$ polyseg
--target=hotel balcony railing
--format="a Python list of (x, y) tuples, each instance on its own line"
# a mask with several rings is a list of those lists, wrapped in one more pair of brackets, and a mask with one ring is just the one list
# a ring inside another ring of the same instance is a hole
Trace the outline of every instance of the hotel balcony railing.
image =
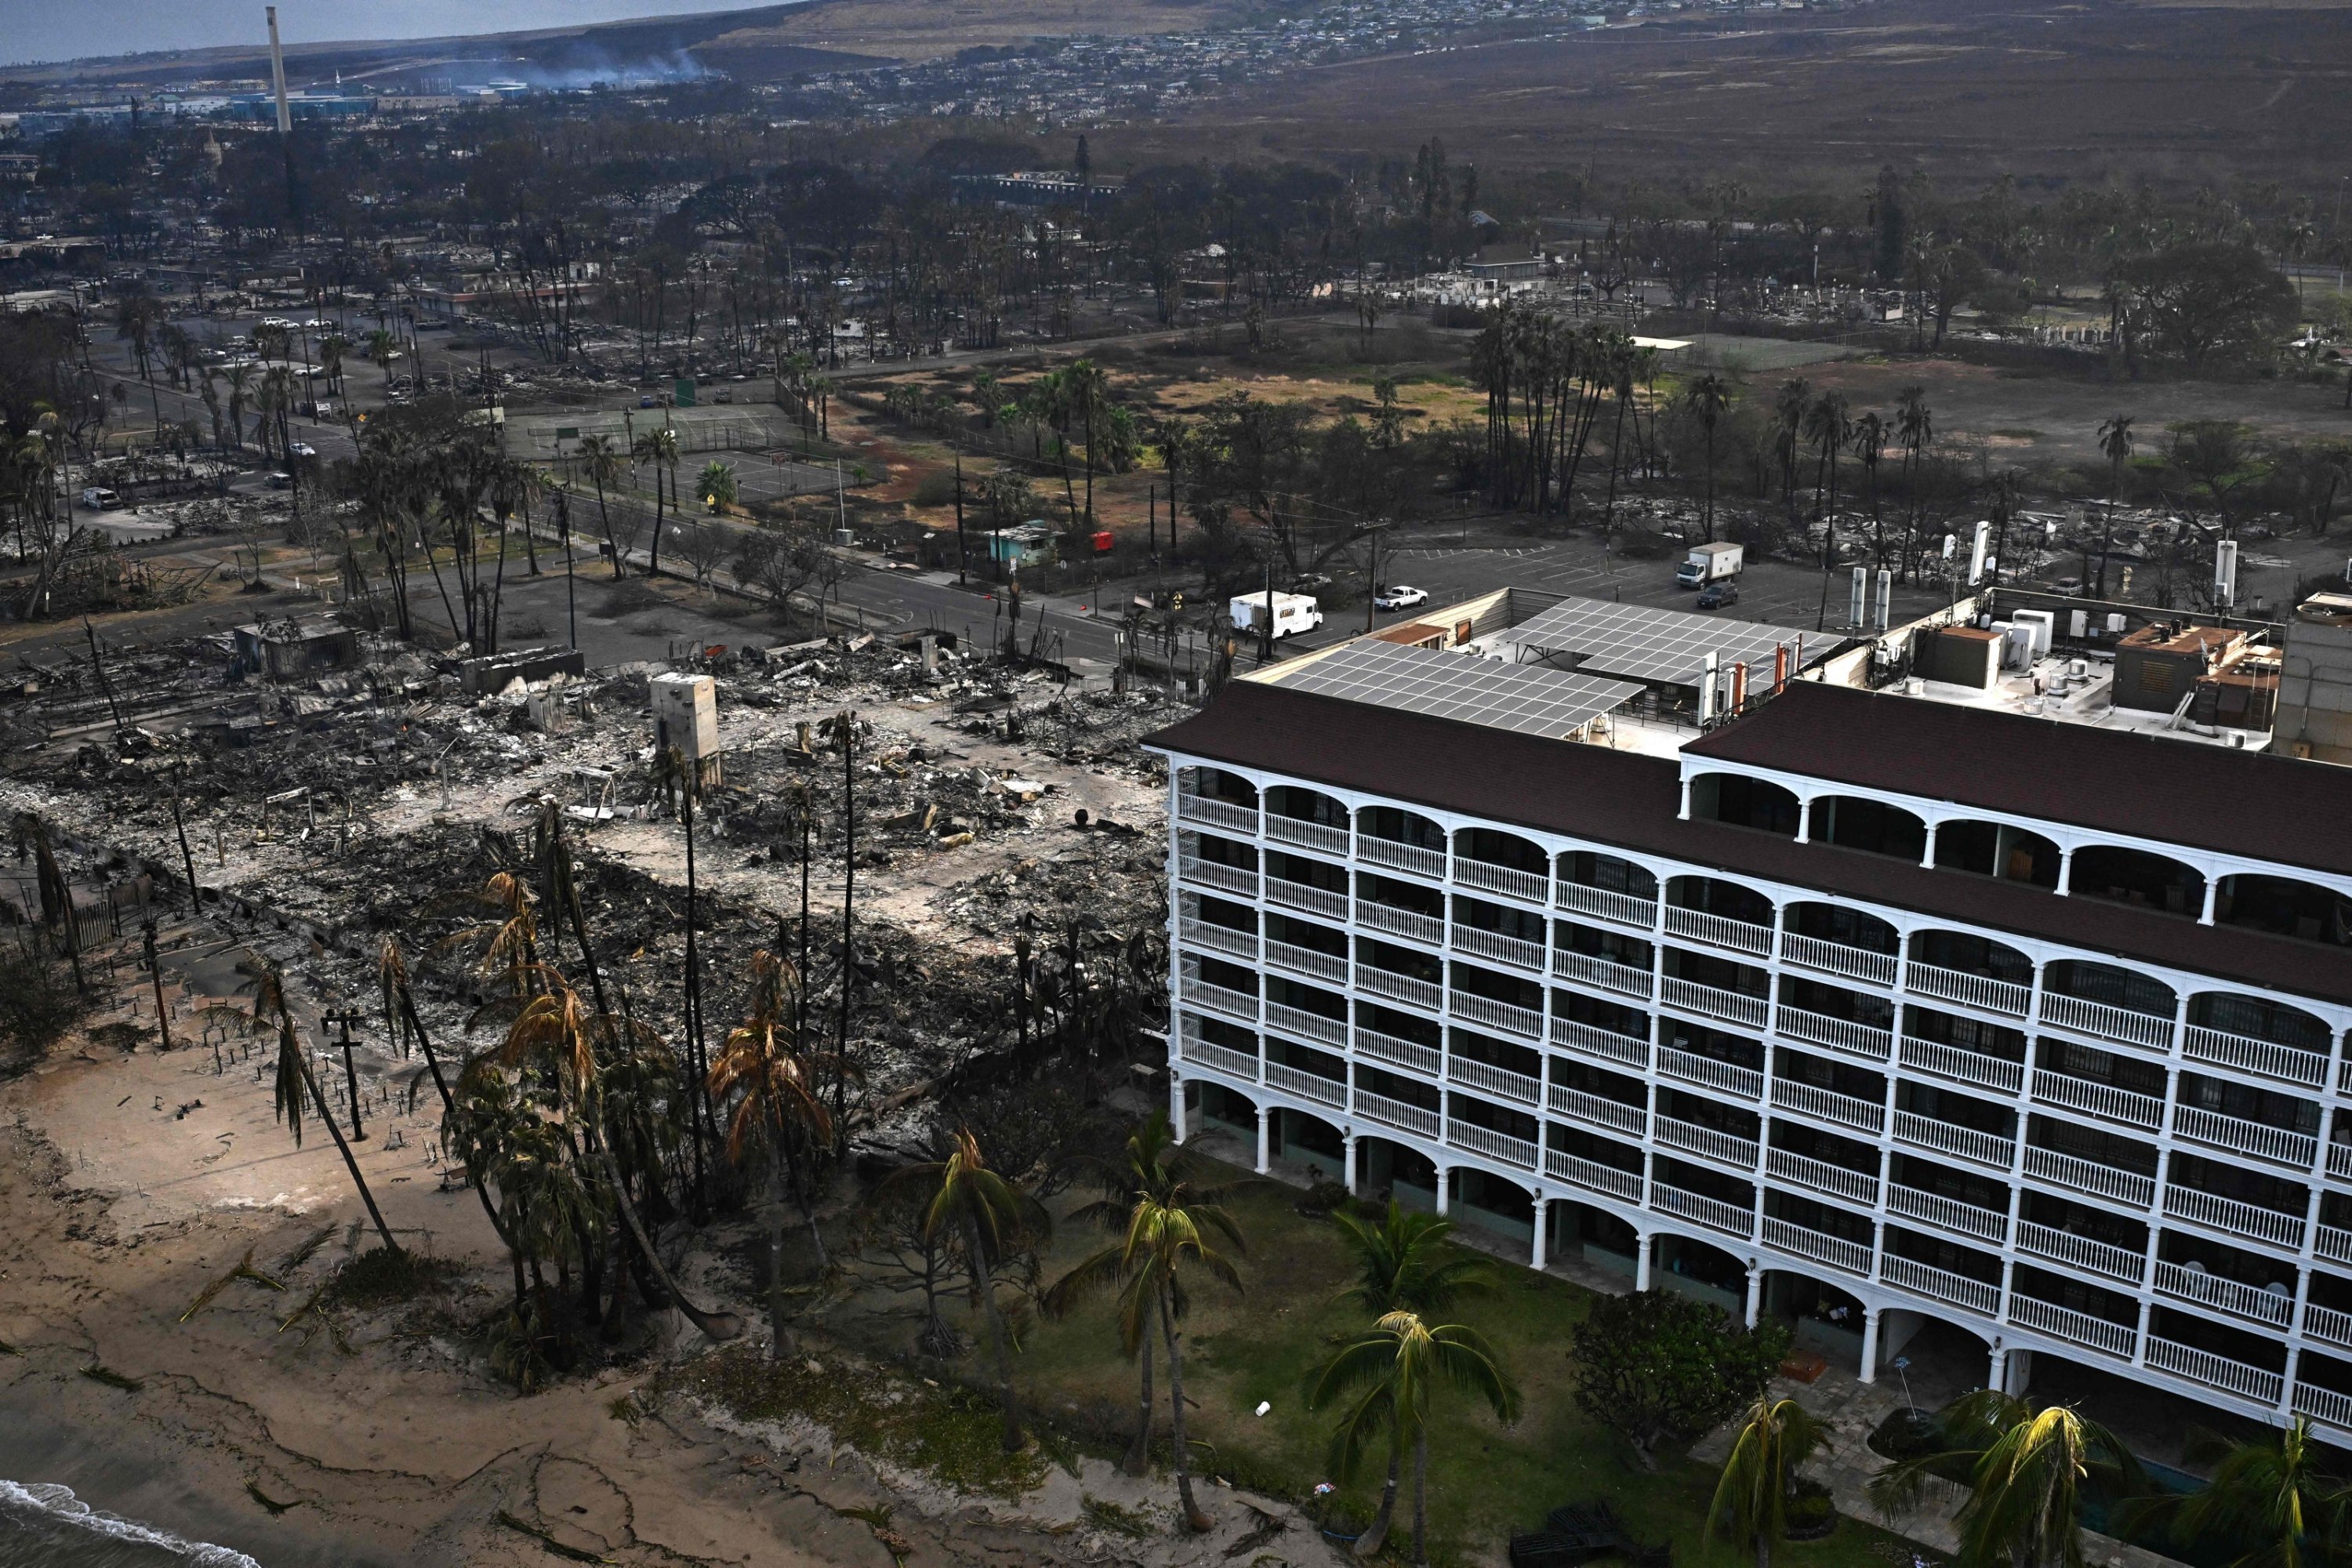
[(1255, 836), (1259, 831), (1260, 816), (1257, 810), (1222, 800), (1179, 792), (1177, 798), (1179, 820), (1205, 824), (1227, 830)]
[(2231, 1280), (2171, 1262), (2159, 1260), (2155, 1268), (2154, 1289), (2157, 1294), (2198, 1303), (2231, 1315), (2274, 1327), (2285, 1328), (2294, 1316), (2294, 1303), (2292, 1292), (2281, 1293)]
[(1252, 962), (1258, 958), (1260, 939), (1253, 933), (1206, 921), (1187, 918), (1180, 921), (1180, 939), (1185, 945), (1221, 952)]
[(2006, 1317), (2009, 1322), (2124, 1359), (2131, 1358), (2138, 1333), (2135, 1325), (2117, 1323), (2012, 1291), (2008, 1301)]
[(2294, 1413), (2306, 1416), (2315, 1423), (2342, 1431), (2352, 1431), (2352, 1395), (2317, 1385), (2298, 1384), (2293, 1394), (2292, 1407)]
[(1442, 1057), (1439, 1049), (1360, 1026), (1353, 1029), (1354, 1048), (1357, 1054), (1404, 1068), (1433, 1079), (1441, 1073)]
[(1489, 862), (1456, 855), (1452, 862), (1454, 880), (1460, 884), (1499, 893), (1539, 905), (1549, 903), (1550, 886), (1549, 875), (1529, 872)]
[(1355, 839), (1356, 858), (1364, 863), (1403, 871), (1433, 881), (1442, 881), (1444, 878), (1446, 856), (1441, 851), (1360, 833)]
[(2274, 1407), (2284, 1394), (2283, 1374), (2152, 1335), (2147, 1341), (2144, 1359), (2147, 1365)]
[(1635, 1204), (1641, 1203), (1643, 1182), (1641, 1172), (1622, 1170), (1557, 1150), (1546, 1151), (1545, 1170), (1554, 1179)]
[(1349, 966), (1347, 957), (1269, 939), (1265, 946), (1267, 964), (1344, 985), (1348, 982)]
[(1526, 1104), (1539, 1104), (1543, 1098), (1543, 1084), (1539, 1079), (1481, 1061), (1456, 1055), (1449, 1057), (1446, 1065), (1446, 1076), (1449, 1081), (1489, 1091)]
[(1358, 1088), (1353, 1093), (1352, 1107), (1356, 1113), (1382, 1124), (1433, 1140), (1438, 1139), (1441, 1123), (1440, 1112)]
[(1346, 858), (1349, 853), (1350, 835), (1347, 829), (1277, 814), (1269, 814), (1264, 817), (1264, 832), (1267, 839), (1294, 845), (1339, 858)]
[(1657, 1143), (1752, 1173), (1756, 1168), (1759, 1152), (1759, 1142), (1702, 1125), (1676, 1120), (1661, 1112), (1653, 1121), (1652, 1136)]
[(1657, 1069), (1662, 1075), (1730, 1093), (1752, 1101), (1761, 1098), (1764, 1076), (1761, 1071), (1670, 1047), (1660, 1047), (1657, 1053)]
[(1540, 1152), (1538, 1143), (1449, 1116), (1446, 1121), (1446, 1142), (1454, 1146), (1481, 1153), (1531, 1171), (1538, 1165)]
[(2330, 1177), (2341, 1180), (2352, 1180), (2352, 1143), (2331, 1142), (2327, 1147), (2326, 1173)]
[(1697, 910), (1669, 906), (1665, 911), (1665, 931), (1671, 934), (1707, 942), (1711, 945), (1752, 955), (1767, 955), (1772, 951), (1774, 929)]
[(2352, 1264), (2352, 1230), (2324, 1225), (2317, 1226), (2313, 1247), (2316, 1256), (2335, 1262)]
[(1360, 963), (1354, 967), (1354, 982), (1357, 989), (1367, 994), (1402, 1002), (1434, 1013), (1443, 1011), (1443, 987), (1436, 984)]
[(2179, 1185), (2168, 1185), (2162, 1208), (2167, 1216), (2207, 1226), (2233, 1237), (2292, 1249), (2302, 1247), (2306, 1224), (2303, 1215), (2284, 1213)]
[(1401, 935), (1432, 947), (1443, 946), (1445, 923), (1443, 920), (1397, 907), (1359, 898), (1354, 902), (1355, 920), (1359, 925), (1373, 930)]
[(1908, 965), (1904, 977), (1905, 988), (1913, 994), (1970, 1005), (1987, 1012), (2021, 1018), (2029, 1013), (2032, 993), (2029, 986), (1914, 961)]
[(1870, 1277), (1873, 1250), (1868, 1245), (1819, 1232), (1804, 1226), (1768, 1215), (1763, 1221), (1763, 1239), (1767, 1245), (1863, 1278)]
[(1785, 962), (1818, 971), (1887, 987), (1894, 985), (1900, 963), (1897, 956), (1792, 932), (1784, 932), (1781, 938), (1781, 956)]
[(2000, 1288), (1998, 1284), (1975, 1279), (1892, 1254), (1880, 1258), (1880, 1277), (1885, 1282), (1989, 1318), (1998, 1318)]
[(1180, 1053), (1183, 1060), (1252, 1081), (1258, 1080), (1260, 1062), (1255, 1055), (1220, 1046), (1187, 1036), (1181, 1041)]
[(1657, 908), (1656, 900), (1568, 881), (1555, 883), (1554, 902), (1562, 909), (1607, 920), (1618, 924), (1645, 930), (1655, 929)]
[(1646, 1134), (1648, 1117), (1645, 1108), (1556, 1084), (1548, 1087), (1547, 1107), (1554, 1113), (1599, 1127), (1640, 1137)]
[(1817, 1044), (1875, 1062), (1884, 1062), (1892, 1055), (1894, 1037), (1890, 1029), (1783, 1005), (1775, 1015), (1774, 1030), (1781, 1036)]
[(2182, 1055), (2189, 1059), (2233, 1068), (2309, 1088), (2320, 1088), (2326, 1081), (2328, 1058), (2326, 1051), (2315, 1052), (2191, 1024), (2184, 1029)]
[(1344, 892), (1268, 875), (1264, 880), (1264, 896), (1266, 901), (1342, 921), (1348, 918), (1350, 899)]
[(2009, 1221), (2006, 1214), (1896, 1184), (1889, 1186), (1886, 1193), (1887, 1212), (1932, 1225), (1952, 1232), (1999, 1244), (2006, 1240)]
[(1259, 997), (1186, 975), (1181, 978), (1180, 991), (1183, 1001), (1255, 1022), (1259, 1016)]
[(1180, 856), (1180, 877), (1183, 881), (1255, 898), (1259, 889), (1259, 878), (1255, 872), (1192, 856)]
[(1525, 941), (1474, 927), (1456, 924), (1450, 929), (1450, 943), (1457, 951), (1492, 959), (1539, 973), (1544, 972), (1546, 951), (1543, 943)]
[(1875, 1133), (1885, 1126), (1885, 1109), (1883, 1103), (1863, 1100), (1799, 1081), (1775, 1079), (1770, 1091), (1774, 1107), (1805, 1114)]
[(2155, 1131), (2162, 1125), (2164, 1106), (2160, 1099), (2069, 1075), (2036, 1068), (2032, 1077), (2032, 1097), (2036, 1102), (2068, 1108), (2147, 1131)]
[(1553, 1045), (1591, 1057), (1641, 1068), (1648, 1065), (1649, 1043), (1645, 1037), (1630, 1036), (1559, 1016), (1550, 1019), (1549, 1038)]
[(1748, 1207), (1733, 1205), (1654, 1180), (1651, 1184), (1649, 1206), (1656, 1211), (1686, 1218), (1713, 1229), (1744, 1239), (1753, 1235), (1753, 1215)]
[(1669, 1005), (1707, 1016), (1755, 1027), (1763, 1026), (1769, 1010), (1767, 999), (1671, 976), (1663, 979), (1663, 1000)]
[(2306, 1302), (2303, 1311), (2303, 1332), (2306, 1337), (2343, 1349), (2352, 1349), (2352, 1313)]
[(1346, 1021), (1284, 1005), (1268, 1003), (1265, 1016), (1267, 1028), (1343, 1047), (1347, 1042), (1349, 1026)]
[(1601, 990), (1646, 999), (1652, 994), (1653, 976), (1647, 970), (1575, 952), (1555, 951), (1552, 955), (1552, 973), (1559, 978), (1593, 986)]
[(2154, 1204), (2155, 1178), (2083, 1158), (2030, 1145), (2023, 1151), (2023, 1171), (2030, 1176), (2144, 1209)]
[(1766, 1150), (1766, 1172), (1772, 1176), (1869, 1207), (1876, 1207), (1880, 1194), (1877, 1176), (1776, 1148)]
[(2115, 1006), (2057, 993), (2042, 993), (2039, 1018), (2045, 1025), (2067, 1028), (2077, 1033), (2160, 1052), (2168, 1050), (2172, 1040), (2173, 1019), (2168, 1016), (2158, 1016)]
[(2187, 1105), (2176, 1105), (2172, 1130), (2178, 1137), (2248, 1155), (2306, 1172), (2312, 1168), (2319, 1149), (2316, 1137)]
[(1530, 1038), (1540, 1039), (1544, 1034), (1543, 1016), (1540, 1012), (1455, 989), (1448, 994), (1449, 1011), (1452, 1016), (1475, 1023), (1486, 1025)]
[(2014, 1246), (2018, 1251), (2137, 1287), (2144, 1279), (2147, 1265), (2146, 1253), (2078, 1236), (2047, 1226), (2020, 1219)]
[(2022, 1085), (2025, 1070), (2023, 1064), (1957, 1047), (1907, 1036), (1900, 1043), (1899, 1058), (1904, 1066), (1948, 1079), (2014, 1095)]
[(1265, 1081), (1266, 1085), (1328, 1105), (1345, 1108), (1349, 1088), (1344, 1081), (1336, 1080), (1285, 1064), (1269, 1061), (1265, 1066)]

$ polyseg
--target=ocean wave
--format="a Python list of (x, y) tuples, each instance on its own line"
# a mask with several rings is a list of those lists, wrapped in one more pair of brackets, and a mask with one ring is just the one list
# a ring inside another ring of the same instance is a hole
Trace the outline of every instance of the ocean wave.
[(0, 1479), (0, 1568), (261, 1568), (255, 1559), (229, 1548), (196, 1542), (90, 1508), (65, 1486), (45, 1483), (25, 1485)]

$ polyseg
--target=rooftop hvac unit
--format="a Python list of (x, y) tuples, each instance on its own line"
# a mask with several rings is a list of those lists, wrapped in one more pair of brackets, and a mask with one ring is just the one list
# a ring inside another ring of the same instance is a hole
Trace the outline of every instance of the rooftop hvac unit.
[(2073, 609), (2068, 612), (2069, 616), (2070, 640), (2080, 641), (2087, 635), (2087, 613), (2081, 609)]
[(2011, 617), (2013, 624), (2032, 629), (2032, 657), (2037, 659), (2049, 654), (2052, 648), (2054, 616), (2051, 612), (2039, 610), (2018, 610)]
[(2109, 635), (2120, 637), (2125, 631), (2126, 626), (2126, 617), (2122, 613), (2111, 613), (2105, 618), (2105, 629)]

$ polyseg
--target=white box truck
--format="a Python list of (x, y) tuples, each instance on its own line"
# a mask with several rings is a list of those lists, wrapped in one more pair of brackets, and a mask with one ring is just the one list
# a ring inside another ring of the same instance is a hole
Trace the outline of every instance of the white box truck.
[(1745, 549), (1738, 543), (1716, 542), (1692, 546), (1676, 573), (1675, 581), (1678, 586), (1692, 589), (1702, 588), (1711, 584), (1738, 576), (1743, 564)]
[(1312, 630), (1324, 623), (1318, 601), (1311, 595), (1285, 593), (1261, 593), (1233, 597), (1229, 605), (1229, 615), (1235, 632), (1254, 636), (1265, 635), (1264, 619), (1271, 599), (1271, 636), (1276, 638)]

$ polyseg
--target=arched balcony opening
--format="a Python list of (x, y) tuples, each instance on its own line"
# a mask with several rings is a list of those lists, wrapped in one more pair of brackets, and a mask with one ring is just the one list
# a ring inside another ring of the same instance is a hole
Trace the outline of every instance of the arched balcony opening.
[(2072, 895), (2137, 905), (2194, 919), (2201, 916), (2206, 879), (2200, 871), (2175, 859), (2139, 849), (2116, 846), (2092, 845), (2075, 850), (2068, 886)]
[(2030, 884), (2054, 890), (2058, 885), (2063, 859), (2059, 847), (2047, 837), (2010, 825), (1972, 819), (1942, 822), (1936, 829), (1935, 864), (1938, 869), (1955, 870)]
[(2215, 901), (2215, 921), (2336, 946), (2352, 946), (2352, 897), (2337, 890), (2290, 879), (2254, 874), (2241, 874), (2221, 878)]
[(1197, 766), (1182, 770), (1180, 775), (1180, 793), (1202, 799), (1223, 801), (1253, 811), (1259, 805), (1259, 791), (1250, 780), (1235, 773), (1212, 766)]
[(1899, 806), (1864, 797), (1834, 795), (1816, 798), (1811, 804), (1811, 839), (1853, 849), (1919, 862), (1926, 855), (1928, 829), (1923, 817)]
[(1430, 817), (1395, 806), (1367, 806), (1356, 814), (1356, 853), (1366, 863), (1391, 868), (1433, 879), (1444, 878), (1448, 838), (1444, 827)]
[(1801, 810), (1800, 800), (1791, 791), (1774, 783), (1735, 773), (1713, 772), (1697, 775), (1690, 781), (1691, 815), (1694, 818), (1745, 826), (1794, 839), (1799, 830)]
[(1454, 846), (1454, 871), (1456, 879), (1467, 885), (1538, 902), (1549, 902), (1551, 860), (1549, 852), (1533, 841), (1511, 833), (1486, 827), (1470, 827), (1456, 834)]

